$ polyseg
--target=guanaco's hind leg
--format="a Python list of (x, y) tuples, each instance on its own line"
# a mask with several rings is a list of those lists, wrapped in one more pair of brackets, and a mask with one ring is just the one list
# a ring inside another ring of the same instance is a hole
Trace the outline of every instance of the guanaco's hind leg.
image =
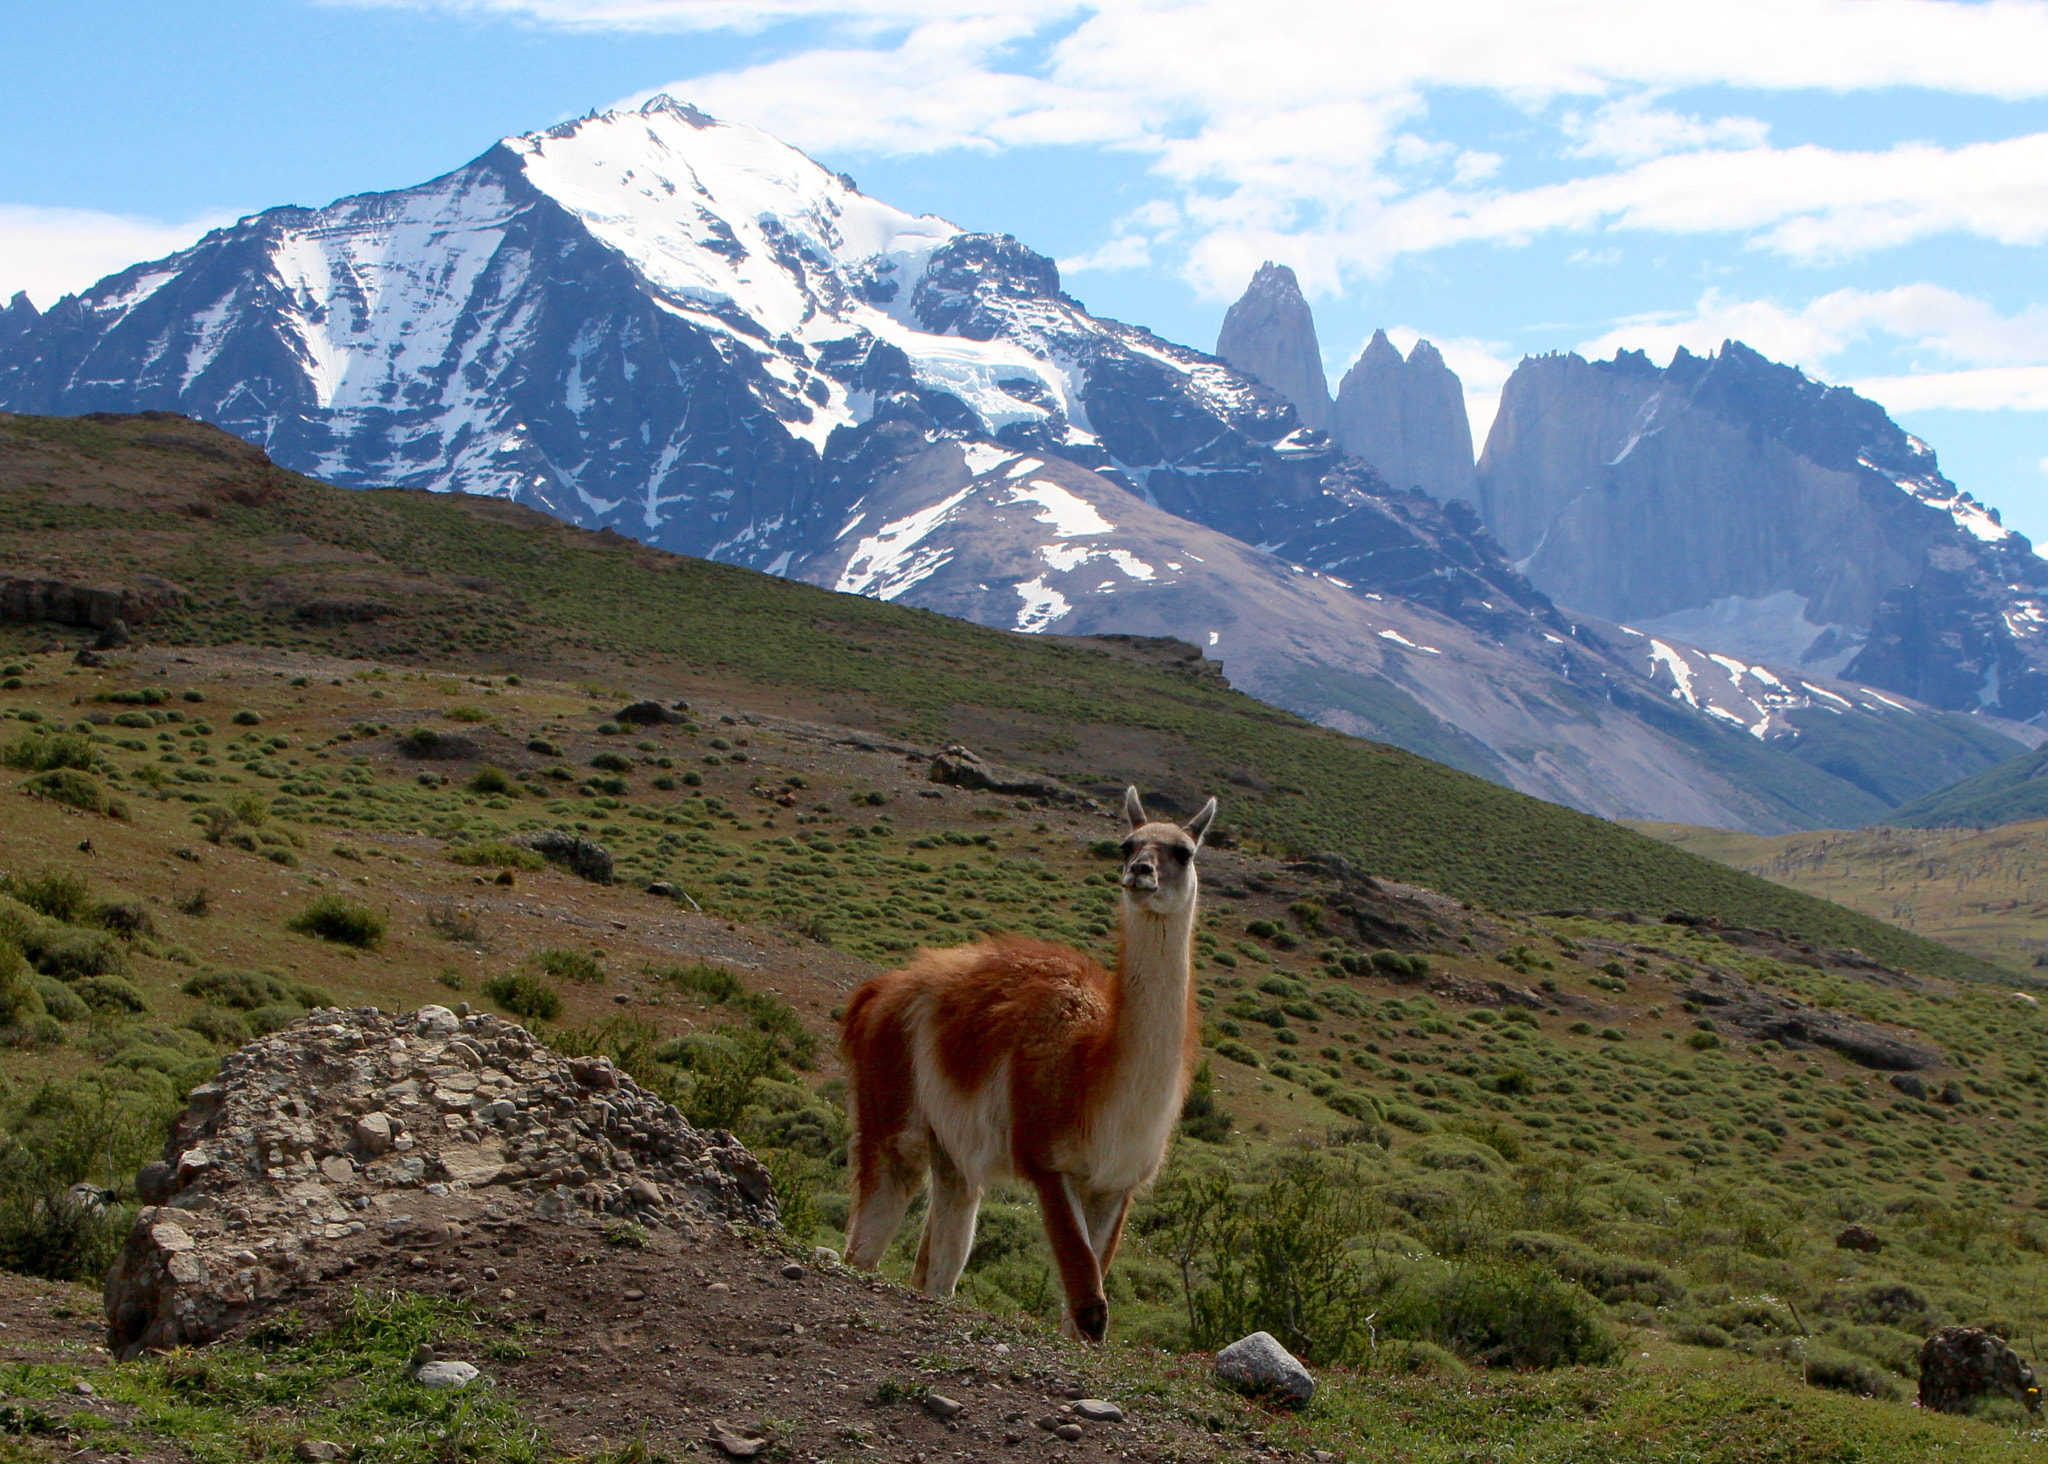
[(1070, 1333), (1098, 1343), (1106, 1336), (1107, 1304), (1101, 1288), (1101, 1270), (1087, 1232), (1074, 1186), (1064, 1175), (1046, 1172), (1027, 1175), (1038, 1194), (1042, 1217), (1069, 1307), (1064, 1327)]
[(923, 1155), (903, 1155), (892, 1146), (877, 1146), (879, 1151), (861, 1158), (856, 1166), (852, 1211), (847, 1230), (847, 1264), (859, 1269), (875, 1270), (900, 1226), (906, 1210), (924, 1179)]
[(928, 1142), (932, 1184), (928, 1214), (918, 1257), (910, 1282), (914, 1288), (940, 1298), (951, 1297), (970, 1252), (975, 1232), (980, 1192), (971, 1185), (934, 1135)]
[(1107, 1275), (1119, 1245), (1131, 1197), (1130, 1190), (1086, 1191), (1082, 1197), (1082, 1212), (1091, 1249), (1096, 1257), (1098, 1268), (1103, 1276)]

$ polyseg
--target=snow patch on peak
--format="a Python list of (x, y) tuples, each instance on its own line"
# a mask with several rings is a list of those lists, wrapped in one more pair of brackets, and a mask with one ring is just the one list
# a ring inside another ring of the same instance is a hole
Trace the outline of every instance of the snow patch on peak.
[(1394, 629), (1382, 629), (1376, 633), (1381, 638), (1410, 649), (1434, 656), (1443, 654), (1439, 648), (1417, 643)]
[[(1903, 491), (1931, 507), (1948, 514), (1957, 527), (1982, 542), (1998, 543), (2012, 536), (2012, 531), (2003, 526), (1995, 509), (1990, 509), (1934, 473), (1901, 476), (1891, 473), (1864, 454), (1858, 460), (1861, 466), (1885, 476)], [(1917, 439), (1909, 439), (1918, 454), (1931, 455), (1931, 451)]]
[(1054, 533), (1061, 538), (1083, 537), (1113, 532), (1116, 526), (1104, 518), (1094, 505), (1051, 480), (1036, 479), (1027, 486), (1012, 486), (1008, 503), (1031, 502), (1042, 510), (1034, 516), (1037, 521), (1052, 526)]
[(968, 470), (973, 476), (980, 477), (1012, 461), (1016, 454), (986, 444), (970, 442), (962, 444), (962, 454)]
[(1048, 586), (1041, 575), (1031, 580), (1018, 583), (1015, 588), (1022, 601), (1015, 623), (1015, 630), (1029, 634), (1042, 633), (1069, 613), (1072, 607), (1061, 592)]
[(840, 592), (866, 595), (883, 600), (893, 600), (952, 561), (955, 552), (950, 545), (925, 545), (923, 540), (950, 520), (974, 490), (966, 487), (935, 504), (884, 525), (873, 535), (860, 539), (833, 588)]

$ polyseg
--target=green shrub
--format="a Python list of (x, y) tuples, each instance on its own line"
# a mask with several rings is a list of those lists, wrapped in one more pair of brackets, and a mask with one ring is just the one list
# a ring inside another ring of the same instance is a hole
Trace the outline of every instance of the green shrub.
[(591, 759), (590, 766), (604, 771), (618, 773), (629, 773), (634, 765), (629, 758), (617, 753), (606, 751), (598, 754)]
[(700, 1130), (737, 1130), (744, 1115), (755, 1099), (760, 1083), (778, 1070), (779, 1062), (774, 1045), (759, 1034), (726, 1027), (706, 1036), (712, 1039), (695, 1047), (690, 1068), (695, 1080), (681, 1109), (689, 1123)]
[(443, 715), (447, 720), (468, 724), (480, 724), (490, 721), (490, 714), (484, 710), (473, 705), (458, 705), (447, 710)]
[(1217, 1042), (1213, 1048), (1219, 1056), (1242, 1065), (1256, 1069), (1262, 1067), (1262, 1061), (1256, 1050), (1240, 1041), (1226, 1038)]
[(1403, 1104), (1390, 1103), (1385, 1106), (1385, 1121), (1389, 1124), (1416, 1134), (1429, 1134), (1435, 1132), (1437, 1124), (1424, 1112)]
[(102, 1208), (72, 1204), (65, 1198), (68, 1187), (85, 1181), (116, 1192), (143, 1160), (159, 1150), (177, 1102), (161, 1082), (105, 1073), (71, 1082), (47, 1080), (7, 1109), (5, 1138), (0, 1140), (0, 1269), (64, 1281), (98, 1281), (125, 1239), (130, 1215), (118, 1205)]
[(1390, 1339), (1379, 1346), (1372, 1360), (1378, 1370), (1399, 1375), (1437, 1377), (1451, 1379), (1465, 1375), (1469, 1371), (1463, 1360), (1449, 1350), (1427, 1340)]
[(233, 1047), (248, 1042), (253, 1035), (248, 1021), (236, 1012), (219, 1009), (207, 1009), (185, 1020), (183, 1025), (215, 1045)]
[(285, 983), (264, 973), (241, 970), (210, 970), (191, 977), (180, 988), (183, 992), (216, 1006), (251, 1011), (265, 1005), (289, 1001), (292, 993)]
[(1204, 1060), (1195, 1071), (1180, 1114), (1179, 1130), (1186, 1137), (1206, 1143), (1219, 1145), (1229, 1143), (1234, 1117), (1217, 1104), (1213, 1075), (1209, 1063)]
[[(90, 1013), (88, 1006), (67, 984), (57, 978), (38, 974), (30, 979), (46, 1013), (61, 1022), (83, 1021)], [(0, 964), (4, 964), (4, 956), (0, 956)]]
[(1848, 1393), (1863, 1397), (1895, 1401), (1901, 1397), (1900, 1389), (1889, 1375), (1875, 1364), (1862, 1358), (1831, 1349), (1815, 1349), (1808, 1352), (1804, 1367), (1804, 1378), (1810, 1386)]
[(252, 1030), (259, 1035), (267, 1035), (292, 1024), (306, 1015), (306, 1007), (292, 1001), (261, 1006), (246, 1013), (244, 1019)]
[(1684, 1298), (1686, 1289), (1661, 1264), (1597, 1252), (1570, 1239), (1541, 1232), (1515, 1232), (1506, 1237), (1502, 1249), (1514, 1261), (1543, 1266), (1612, 1306), (1629, 1302), (1656, 1307), (1671, 1306)]
[(111, 932), (52, 924), (30, 933), (20, 941), (21, 949), (40, 972), (66, 980), (87, 976), (122, 974), (128, 970), (128, 958), (121, 942)]
[(0, 764), (17, 771), (40, 772), (68, 769), (89, 773), (95, 765), (95, 752), (89, 737), (76, 733), (33, 733), (10, 742), (0, 749)]
[(34, 775), (24, 783), (24, 789), (32, 795), (84, 811), (121, 819), (127, 816), (125, 804), (109, 795), (99, 779), (89, 773), (69, 767)]
[(243, 709), (235, 712), (231, 718), (232, 724), (240, 726), (251, 726), (260, 725), (263, 719), (260, 713), (249, 709)]
[(486, 796), (497, 796), (516, 795), (519, 791), (517, 785), (507, 774), (497, 767), (486, 765), (468, 780), (467, 787), (471, 792)]
[(0, 876), (0, 890), (47, 917), (68, 924), (81, 924), (91, 907), (88, 881), (83, 876), (59, 869), (47, 868), (31, 876)]
[(35, 977), (26, 962), (11, 945), (0, 943), (0, 1027), (21, 1027), (46, 1011)]
[(468, 867), (490, 867), (521, 870), (538, 870), (545, 867), (546, 861), (534, 851), (500, 840), (492, 840), (450, 851), (448, 857), (451, 862)]
[(93, 976), (71, 983), (70, 990), (93, 1011), (138, 1014), (149, 1011), (148, 1003), (139, 991), (125, 978), (117, 976)]
[(483, 983), (483, 993), (502, 1008), (516, 1016), (529, 1020), (552, 1020), (560, 1015), (563, 1005), (561, 994), (551, 985), (537, 976), (526, 973), (510, 973), (493, 978)]
[(1684, 1344), (1708, 1348), (1726, 1348), (1732, 1345), (1732, 1339), (1726, 1331), (1709, 1323), (1694, 1323), (1678, 1326), (1672, 1330), (1671, 1336), (1674, 1341)]
[(530, 958), (533, 965), (546, 975), (559, 980), (568, 980), (583, 984), (601, 984), (606, 980), (606, 975), (601, 962), (591, 953), (561, 948), (547, 948), (533, 954)]
[(1434, 1283), (1412, 1289), (1389, 1311), (1388, 1330), (1433, 1341), (1486, 1366), (1522, 1369), (1605, 1364), (1618, 1356), (1621, 1347), (1594, 1298), (1577, 1286), (1535, 1267), (1486, 1264), (1460, 1267)]
[(286, 922), (289, 929), (308, 936), (363, 949), (375, 948), (387, 933), (384, 916), (369, 907), (337, 894), (328, 894), (316, 898), (297, 916)]

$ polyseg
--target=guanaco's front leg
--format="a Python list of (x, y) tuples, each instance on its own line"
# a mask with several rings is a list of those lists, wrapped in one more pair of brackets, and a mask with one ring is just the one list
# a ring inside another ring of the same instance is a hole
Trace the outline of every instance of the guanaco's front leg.
[(1097, 1343), (1105, 1339), (1107, 1322), (1107, 1303), (1101, 1287), (1101, 1270), (1082, 1219), (1071, 1183), (1065, 1176), (1047, 1171), (1026, 1176), (1038, 1193), (1043, 1220), (1068, 1303), (1067, 1326), (1073, 1334)]

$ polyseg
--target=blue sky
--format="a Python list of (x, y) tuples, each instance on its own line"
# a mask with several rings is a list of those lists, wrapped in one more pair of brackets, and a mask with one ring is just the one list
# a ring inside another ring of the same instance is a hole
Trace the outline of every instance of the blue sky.
[(75, 0), (17, 10), (0, 60), (0, 294), (25, 288), (39, 304), (243, 212), (407, 185), (460, 165), (500, 137), (664, 90), (796, 142), (889, 202), (1017, 236), (1062, 261), (1069, 288), (1095, 309), (1204, 347), (1252, 268), (1269, 256), (1294, 265), (1312, 294), (1333, 384), (1375, 326), (1432, 337), (1463, 376), (1481, 430), (1501, 381), (1522, 353), (1642, 346), (1658, 359), (1734, 336), (1825, 379), (1860, 385), (1937, 448), (1949, 475), (2039, 542), (2048, 536), (2048, 2), (1893, 0), (1438, 0), (1427, 6), (1371, 0), (1094, 0), (180, 0)]

